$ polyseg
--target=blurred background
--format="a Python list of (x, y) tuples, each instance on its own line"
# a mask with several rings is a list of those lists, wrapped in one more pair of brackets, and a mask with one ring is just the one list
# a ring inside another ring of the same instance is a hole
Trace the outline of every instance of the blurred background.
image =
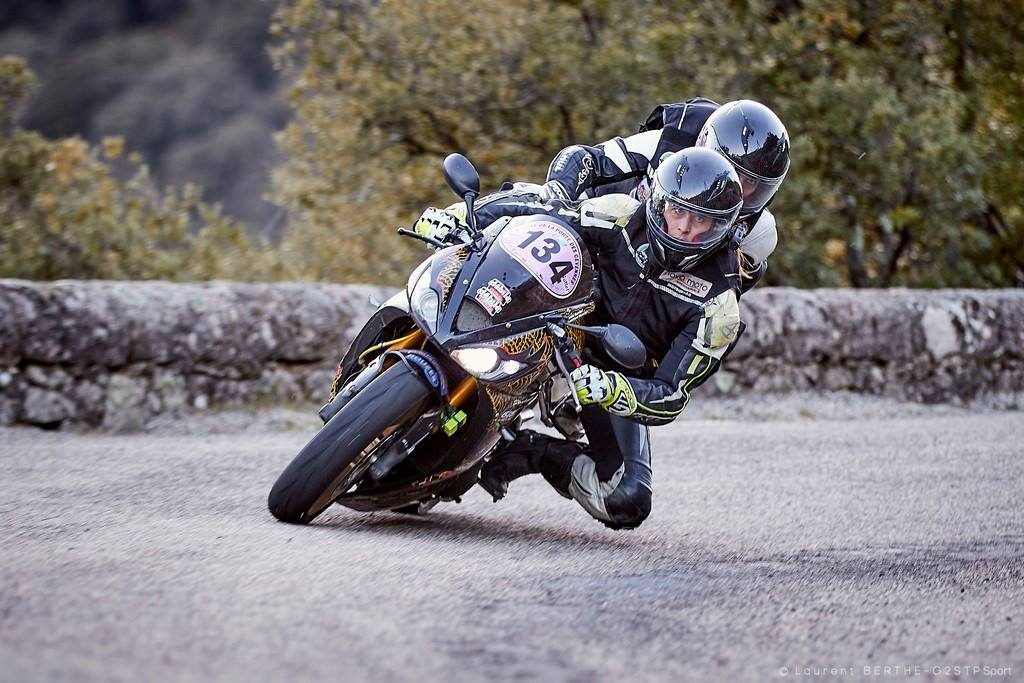
[(564, 146), (632, 134), (656, 104), (702, 95), (720, 102), (747, 97), (762, 100), (780, 114), (793, 139), (793, 166), (773, 206), (781, 242), (771, 261), (768, 283), (810, 287), (1024, 287), (1024, 137), (1024, 0), (877, 1), (865, 0), (572, 1), (485, 0), (469, 5), (451, 0), (394, 1), (264, 0), (4, 0), (0, 8), (0, 277), (31, 278), (313, 280), (399, 283), (424, 250), (394, 235), (395, 226), (410, 224), (425, 206), (452, 203), (438, 168), (445, 154), (461, 150), (479, 166), (487, 189), (509, 179), (542, 181), (551, 157)]

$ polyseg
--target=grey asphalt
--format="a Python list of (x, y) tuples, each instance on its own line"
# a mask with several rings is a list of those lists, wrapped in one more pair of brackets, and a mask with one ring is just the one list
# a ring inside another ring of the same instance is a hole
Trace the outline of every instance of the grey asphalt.
[(357, 513), (335, 506), (309, 528), (277, 524), (265, 510), (265, 497), (275, 477), (308, 436), (308, 422), (237, 415), (167, 424), (152, 433), (129, 435), (50, 433), (27, 429), (0, 429), (0, 470), (5, 494), (0, 502), (0, 681), (362, 681), (1001, 680), (1024, 679), (1024, 413), (859, 402), (841, 410), (819, 409), (811, 396), (798, 409), (747, 411), (717, 403), (654, 433), (655, 509), (646, 524), (632, 532), (608, 531), (535, 478), (515, 482), (507, 499), (494, 505), (480, 488), (421, 517)]

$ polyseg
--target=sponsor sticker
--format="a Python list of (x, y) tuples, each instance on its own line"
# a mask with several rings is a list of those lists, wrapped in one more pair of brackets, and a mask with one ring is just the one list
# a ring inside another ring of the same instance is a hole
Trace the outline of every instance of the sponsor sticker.
[(496, 315), (507, 305), (511, 302), (512, 296), (511, 292), (505, 284), (500, 280), (496, 278), (492, 278), (486, 285), (477, 289), (474, 298), (488, 313), (492, 317)]
[(577, 189), (585, 188), (590, 175), (595, 171), (595, 163), (593, 157), (589, 154), (584, 157), (577, 179)]
[(499, 246), (519, 263), (551, 294), (557, 298), (568, 298), (575, 290), (580, 280), (582, 269), (582, 253), (580, 244), (572, 233), (560, 224), (544, 221), (510, 223), (502, 232), (499, 238)]
[(635, 193), (636, 198), (641, 202), (645, 202), (649, 194), (649, 186), (647, 178), (644, 178), (636, 188)]
[(650, 247), (650, 243), (645, 243), (635, 250), (635, 259), (638, 265), (642, 268), (646, 268), (649, 256), (648, 253)]
[(673, 285), (686, 292), (701, 298), (706, 297), (711, 289), (713, 283), (685, 272), (665, 272), (660, 277), (667, 283)]

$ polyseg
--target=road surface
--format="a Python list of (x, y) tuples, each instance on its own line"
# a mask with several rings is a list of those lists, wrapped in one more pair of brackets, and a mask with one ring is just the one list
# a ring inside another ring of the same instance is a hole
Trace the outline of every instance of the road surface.
[(494, 505), (481, 488), (422, 517), (332, 509), (308, 528), (274, 522), (264, 507), (274, 477), (307, 439), (311, 422), (286, 413), (212, 415), (132, 435), (79, 434), (18, 428), (0, 430), (0, 467), (5, 494), (0, 505), (0, 681), (415, 681), (994, 680), (1024, 679), (1024, 416), (1019, 412), (926, 407), (874, 400), (803, 397), (706, 404), (672, 426), (654, 430), (655, 507), (649, 520), (635, 532), (610, 532), (534, 477), (514, 483), (506, 500)]

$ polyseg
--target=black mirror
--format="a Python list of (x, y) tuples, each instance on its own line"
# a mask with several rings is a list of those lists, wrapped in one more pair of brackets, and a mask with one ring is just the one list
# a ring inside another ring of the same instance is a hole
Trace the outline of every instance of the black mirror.
[(635, 369), (642, 367), (647, 359), (647, 351), (642, 341), (627, 327), (615, 323), (605, 326), (586, 326), (572, 324), (568, 327), (582, 331), (601, 340), (604, 349), (610, 358), (616, 363), (626, 368)]
[(443, 163), (443, 171), (445, 179), (450, 188), (459, 196), (464, 198), (468, 194), (478, 195), (480, 190), (480, 179), (478, 173), (470, 161), (463, 155), (455, 153), (446, 157)]
[(626, 368), (635, 369), (642, 367), (647, 359), (647, 351), (641, 340), (627, 327), (617, 324), (609, 324), (601, 337), (603, 347), (613, 361)]

